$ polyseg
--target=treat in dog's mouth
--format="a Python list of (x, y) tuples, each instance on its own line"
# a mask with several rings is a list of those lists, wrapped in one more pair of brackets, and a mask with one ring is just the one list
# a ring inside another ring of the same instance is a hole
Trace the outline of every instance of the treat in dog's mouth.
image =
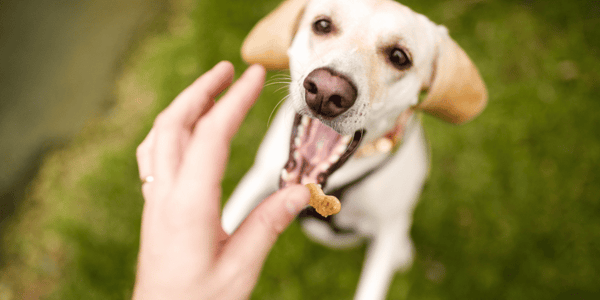
[(341, 135), (318, 120), (307, 116), (296, 114), (292, 130), (290, 142), (289, 158), (281, 173), (279, 188), (284, 188), (289, 185), (294, 184), (302, 184), (315, 183), (325, 187), (328, 178), (333, 172), (341, 167), (351, 156), (359, 146), (364, 130), (358, 130), (352, 135)]

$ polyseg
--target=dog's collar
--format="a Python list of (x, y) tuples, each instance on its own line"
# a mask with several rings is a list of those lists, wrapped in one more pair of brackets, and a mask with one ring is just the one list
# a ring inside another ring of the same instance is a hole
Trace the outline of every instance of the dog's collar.
[(392, 154), (396, 152), (402, 143), (404, 137), (410, 120), (414, 113), (414, 109), (412, 107), (403, 111), (396, 120), (395, 125), (392, 129), (380, 137), (368, 143), (361, 145), (353, 156), (355, 158), (362, 158), (385, 153)]

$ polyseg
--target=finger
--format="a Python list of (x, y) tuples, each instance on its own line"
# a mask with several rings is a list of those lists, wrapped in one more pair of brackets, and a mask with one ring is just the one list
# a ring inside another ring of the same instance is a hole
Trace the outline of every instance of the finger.
[(297, 185), (278, 192), (272, 195), (251, 212), (247, 218), (234, 233), (226, 244), (219, 262), (226, 271), (237, 265), (242, 269), (246, 269), (252, 272), (251, 276), (258, 277), (258, 273), (273, 245), (278, 237), (285, 229), (302, 208), (308, 205), (310, 194), (307, 188), (301, 185)]
[[(212, 110), (208, 113), (196, 124), (190, 144), (186, 151), (180, 175), (180, 184), (185, 185), (190, 195), (201, 194), (209, 196), (213, 199), (220, 199), (220, 185), (229, 152), (229, 142), (239, 127), (244, 117), (260, 93), (264, 81), (265, 71), (262, 66), (251, 66), (242, 76), (216, 104)], [(216, 203), (195, 203), (205, 211), (209, 211), (220, 204)], [(196, 202), (195, 197), (183, 197), (182, 201), (188, 199)]]
[(223, 98), (216, 103), (214, 108), (209, 113), (211, 119), (218, 123), (218, 128), (224, 129), (220, 133), (225, 135), (226, 140), (230, 140), (237, 131), (246, 114), (260, 94), (264, 85), (265, 75), (265, 70), (263, 66), (259, 65), (253, 65), (245, 71), (241, 78), (237, 81), (223, 97)]
[(152, 161), (151, 157), (152, 151), (152, 145), (154, 144), (155, 132), (152, 128), (149, 133), (136, 149), (136, 156), (138, 164), (139, 175), (141, 180), (147, 176), (151, 175), (151, 167)]
[(147, 177), (152, 175), (152, 145), (154, 144), (155, 134), (155, 130), (151, 129), (149, 133), (138, 147), (136, 151), (136, 156), (138, 164), (139, 176), (141, 181), (143, 182), (142, 187), (142, 193), (145, 200), (149, 202), (151, 184), (147, 183), (144, 183), (144, 181)]
[(201, 116), (210, 105), (206, 105), (214, 102), (213, 98), (226, 88), (230, 84), (233, 77), (233, 68), (230, 62), (223, 62), (216, 65), (212, 70), (208, 71), (177, 97), (171, 105), (161, 113), (155, 122), (156, 138), (153, 151), (155, 184), (168, 185), (174, 177), (179, 165), (183, 151), (182, 141), (186, 140), (189, 136), (194, 124)]
[(200, 77), (193, 83), (177, 96), (165, 111), (172, 118), (174, 122), (179, 122), (180, 125), (191, 130), (194, 125), (197, 121), (214, 103), (214, 99), (230, 85), (233, 79), (234, 71), (233, 65), (227, 61), (222, 61), (216, 65), (210, 70)]

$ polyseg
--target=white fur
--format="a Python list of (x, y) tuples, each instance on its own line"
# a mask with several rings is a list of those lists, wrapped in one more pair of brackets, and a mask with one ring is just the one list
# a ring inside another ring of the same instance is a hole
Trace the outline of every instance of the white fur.
[[(362, 127), (368, 130), (363, 143), (373, 140), (392, 128), (396, 119), (401, 112), (417, 103), (420, 90), (430, 82), (439, 34), (447, 34), (426, 18), (393, 1), (361, 0), (315, 0), (308, 3), (289, 51), (291, 77), (290, 98), (279, 111), (260, 148), (254, 165), (239, 184), (224, 209), (222, 223), (226, 232), (232, 233), (253, 208), (268, 195), (276, 191), (280, 172), (287, 159), (294, 110), (303, 114), (310, 114), (304, 99), (303, 81), (312, 70), (322, 67), (329, 67), (351, 79), (359, 91), (354, 106), (334, 120), (321, 120), (341, 134), (351, 134)], [(334, 219), (337, 226), (354, 230), (355, 234), (337, 235), (325, 225), (315, 220), (307, 220), (302, 226), (311, 238), (336, 248), (355, 245), (365, 239), (371, 240), (355, 299), (367, 300), (384, 299), (395, 270), (409, 268), (414, 252), (409, 232), (412, 220), (413, 209), (418, 199), (429, 168), (427, 144), (418, 117), (413, 117), (401, 147), (385, 164), (370, 176), (351, 187), (342, 198), (342, 211)], [(361, 176), (388, 158), (385, 154), (357, 159), (352, 158), (329, 178), (326, 192), (345, 185)], [(382, 53), (382, 46), (401, 45), (410, 51), (413, 67), (400, 72), (390, 64)], [(330, 38), (315, 37), (310, 28), (316, 17), (327, 14), (342, 33)]]

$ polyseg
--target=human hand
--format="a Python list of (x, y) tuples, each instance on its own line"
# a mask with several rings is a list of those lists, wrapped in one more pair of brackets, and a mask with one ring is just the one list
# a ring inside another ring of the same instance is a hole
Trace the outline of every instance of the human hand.
[(256, 282), (265, 259), (278, 236), (309, 201), (309, 191), (303, 186), (293, 186), (272, 195), (255, 208), (236, 232), (229, 237), (220, 226), (220, 213), (221, 182), (228, 155), (230, 142), (247, 112), (261, 91), (264, 82), (265, 70), (260, 66), (251, 66), (216, 104), (213, 99), (233, 82), (233, 66), (227, 62), (221, 62), (198, 79), (178, 96), (157, 118), (151, 131), (138, 148), (137, 154), (140, 176), (146, 182), (141, 186), (145, 202), (142, 215), (141, 236), (134, 299), (241, 299), (248, 298)]

